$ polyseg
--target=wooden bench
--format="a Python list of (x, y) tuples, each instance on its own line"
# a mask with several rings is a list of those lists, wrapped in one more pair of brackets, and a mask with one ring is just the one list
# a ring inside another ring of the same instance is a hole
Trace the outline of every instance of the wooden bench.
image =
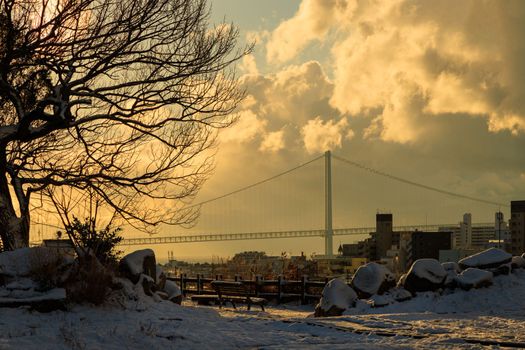
[(236, 303), (240, 303), (247, 304), (247, 310), (250, 310), (252, 304), (260, 306), (262, 311), (264, 311), (264, 307), (267, 303), (267, 299), (256, 297), (250, 297), (250, 290), (246, 285), (241, 282), (225, 281), (212, 281), (211, 285), (217, 294), (215, 295), (193, 295), (191, 299), (200, 303), (207, 303), (213, 301), (219, 304), (220, 308), (228, 302), (236, 309)]

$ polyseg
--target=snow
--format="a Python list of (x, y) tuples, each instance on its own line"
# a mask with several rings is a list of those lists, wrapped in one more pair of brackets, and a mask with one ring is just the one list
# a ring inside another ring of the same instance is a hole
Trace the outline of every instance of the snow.
[(372, 262), (358, 268), (353, 278), (351, 283), (354, 288), (359, 291), (371, 295), (377, 294), (382, 286), (386, 283), (395, 284), (395, 277), (385, 266)]
[(32, 252), (34, 248), (23, 248), (12, 251), (8, 251), (0, 253), (0, 274), (10, 276), (26, 276), (30, 274), (31, 270)]
[(165, 291), (168, 295), (168, 300), (170, 300), (180, 295), (181, 295), (181, 291), (177, 284), (175, 282), (167, 279), (164, 288), (164, 293)]
[[(46, 313), (33, 312), (25, 308), (0, 308), (0, 322), (2, 329), (0, 336), (0, 349), (60, 349), (215, 349), (339, 349), (481, 349), (480, 341), (507, 344), (525, 344), (525, 298), (525, 270), (519, 269), (510, 274), (493, 277), (493, 286), (480, 289), (419, 293), (412, 299), (402, 302), (389, 301), (384, 307), (374, 308), (371, 302), (360, 300), (341, 317), (312, 318), (313, 306), (293, 304), (267, 306), (265, 313), (256, 309), (248, 311), (239, 305), (238, 309), (197, 306), (187, 300), (180, 306), (170, 301), (155, 302), (143, 294), (142, 288), (128, 281), (124, 287), (136, 290), (136, 298), (100, 307), (73, 306), (71, 310)], [(331, 282), (334, 287), (344, 285), (343, 281)]]
[(494, 268), (511, 261), (512, 255), (500, 249), (496, 248), (491, 248), (460, 260), (459, 265), (464, 269), (468, 267), (485, 268)]
[(524, 256), (513, 256), (511, 262), (512, 267), (515, 268), (525, 268), (525, 258), (522, 257)]
[(327, 311), (333, 306), (343, 310), (348, 308), (354, 305), (357, 295), (354, 290), (345, 283), (342, 279), (336, 278), (329, 281), (322, 291), (322, 297), (320, 301), (320, 305), (323, 310)]
[(462, 289), (478, 288), (482, 286), (492, 285), (493, 276), (492, 272), (475, 268), (468, 268), (456, 277), (456, 282)]
[(447, 273), (441, 264), (437, 260), (433, 259), (419, 259), (414, 262), (409, 271), (407, 275), (413, 274), (418, 277), (429, 281), (435, 284), (439, 284), (443, 282), (447, 274)]
[(149, 249), (145, 249), (141, 250), (137, 250), (127, 255), (123, 258), (121, 262), (127, 266), (133, 275), (140, 275), (143, 271), (143, 262), (146, 257), (150, 256), (155, 257), (153, 250)]

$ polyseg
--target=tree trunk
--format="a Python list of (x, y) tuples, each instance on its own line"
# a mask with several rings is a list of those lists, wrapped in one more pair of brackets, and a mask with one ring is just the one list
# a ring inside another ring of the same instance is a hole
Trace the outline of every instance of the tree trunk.
[[(30, 226), (29, 215), (29, 210), (23, 210), (20, 218), (17, 214), (13, 205), (13, 200), (8, 183), (7, 174), (6, 176), (7, 170), (5, 159), (5, 153), (0, 154), (0, 237), (2, 241), (3, 250), (13, 250), (15, 249), (29, 246), (29, 230)], [(26, 208), (29, 206), (23, 206)]]

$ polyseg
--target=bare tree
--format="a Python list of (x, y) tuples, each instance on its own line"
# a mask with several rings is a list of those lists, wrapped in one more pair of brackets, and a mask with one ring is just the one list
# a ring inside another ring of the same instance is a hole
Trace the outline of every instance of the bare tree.
[(210, 149), (213, 145), (217, 129), (231, 125), (233, 111), (244, 95), (236, 81), (232, 64), (250, 51), (252, 47), (236, 48), (237, 30), (230, 25), (209, 26), (209, 9), (205, 0), (0, 0), (0, 235), (5, 249), (27, 246), (29, 242), (31, 200), (41, 203), (58, 189), (68, 188), (77, 194), (86, 191), (97, 196), (112, 211), (131, 224), (143, 228), (161, 223), (182, 224), (191, 222), (195, 217), (195, 212), (180, 210), (180, 203), (193, 197), (209, 173), (212, 165)]

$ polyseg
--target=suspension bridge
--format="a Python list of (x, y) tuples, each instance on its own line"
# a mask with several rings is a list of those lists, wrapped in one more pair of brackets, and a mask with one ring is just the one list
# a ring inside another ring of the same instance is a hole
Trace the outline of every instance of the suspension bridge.
[[(242, 194), (264, 186), (272, 182), (290, 175), (304, 168), (318, 163), (323, 160), (324, 166), (322, 179), (322, 187), (323, 207), (317, 206), (315, 212), (323, 212), (324, 226), (313, 229), (303, 227), (309, 224), (304, 222), (301, 229), (277, 230), (253, 230), (254, 222), (249, 222), (246, 227), (219, 231), (213, 228), (197, 233), (174, 234), (169, 236), (156, 236), (127, 238), (123, 240), (122, 245), (142, 245), (192, 243), (220, 241), (293, 238), (314, 237), (324, 238), (325, 256), (333, 256), (333, 240), (335, 236), (365, 235), (375, 231), (376, 227), (334, 227), (333, 187), (332, 160), (335, 160), (341, 164), (353, 167), (389, 180), (395, 181), (426, 192), (431, 192), (462, 200), (478, 202), (494, 207), (500, 207), (508, 205), (484, 199), (457, 193), (398, 177), (361, 164), (333, 154), (328, 150), (326, 153), (300, 165), (263, 180), (190, 206), (189, 209), (197, 208), (201, 210), (210, 204), (223, 201), (228, 198)], [(394, 231), (437, 231), (443, 228), (455, 228), (459, 224), (425, 224), (414, 225), (394, 226)], [(302, 212), (300, 208), (298, 215), (300, 221), (307, 221), (312, 212)], [(270, 207), (279, 206), (279, 200), (273, 199), (268, 202)], [(236, 221), (245, 214), (238, 212), (236, 218), (229, 221)], [(267, 190), (263, 189), (262, 194), (248, 194), (255, 197), (264, 195)], [(486, 226), (491, 224), (479, 223), (472, 226)], [(297, 178), (290, 180), (295, 184), (301, 182)], [(221, 209), (227, 210), (224, 204), (218, 204)], [(272, 217), (268, 215), (268, 221), (272, 222)], [(278, 197), (278, 193), (273, 193), (272, 196)], [(225, 215), (223, 210), (220, 215), (215, 216)], [(312, 226), (322, 226), (317, 223)]]

